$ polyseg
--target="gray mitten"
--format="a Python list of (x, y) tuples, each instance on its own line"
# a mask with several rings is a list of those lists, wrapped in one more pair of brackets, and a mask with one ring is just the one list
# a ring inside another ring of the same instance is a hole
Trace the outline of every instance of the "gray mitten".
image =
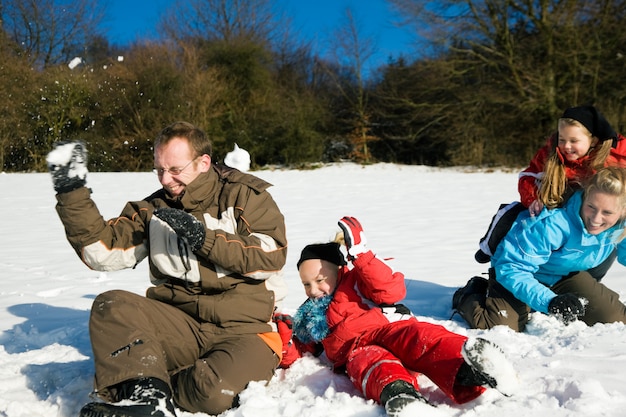
[(168, 224), (180, 238), (188, 244), (193, 252), (194, 252), (200, 249), (204, 243), (206, 232), (204, 224), (197, 219), (192, 215), (182, 210), (171, 208), (159, 208), (154, 211), (154, 215)]
[(72, 191), (85, 185), (86, 183), (86, 176), (88, 172), (87, 165), (87, 151), (84, 142), (80, 141), (67, 142), (63, 141), (56, 143), (53, 150), (48, 154), (46, 159), (49, 171), (51, 174), (54, 188), (57, 193), (64, 193)]

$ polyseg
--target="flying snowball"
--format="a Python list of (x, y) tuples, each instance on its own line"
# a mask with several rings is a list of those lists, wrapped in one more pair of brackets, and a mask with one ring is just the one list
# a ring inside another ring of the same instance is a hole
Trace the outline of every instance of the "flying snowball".
[(69, 62), (68, 66), (70, 69), (74, 69), (75, 68), (79, 65), (83, 63), (83, 61), (81, 57), (75, 57)]

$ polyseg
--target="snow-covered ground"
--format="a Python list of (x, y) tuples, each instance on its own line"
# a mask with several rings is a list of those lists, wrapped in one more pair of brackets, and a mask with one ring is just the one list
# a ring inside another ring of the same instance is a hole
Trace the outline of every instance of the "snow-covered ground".
[[(579, 322), (566, 327), (546, 316), (535, 314), (526, 332), (520, 335), (502, 327), (486, 331), (471, 330), (456, 316), (451, 318), (450, 302), (453, 291), (474, 275), (486, 272), (486, 266), (475, 263), (473, 256), (479, 240), (499, 204), (517, 199), (517, 172), (492, 172), (380, 164), (364, 167), (347, 163), (306, 171), (265, 170), (252, 172), (274, 184), (270, 190), (285, 215), (290, 248), (285, 273), (290, 289), (284, 310), (292, 314), (305, 297), (294, 265), (304, 244), (331, 240), (338, 229), (337, 220), (346, 214), (357, 217), (363, 223), (370, 247), (383, 257), (392, 257), (391, 265), (406, 274), (408, 291), (406, 303), (420, 319), (440, 324), (457, 333), (484, 337), (499, 344), (518, 371), (522, 389), (510, 398), (490, 389), (482, 397), (465, 405), (452, 404), (426, 377), (420, 379), (425, 395), (439, 407), (422, 412), (420, 416), (586, 416), (623, 416), (626, 405), (626, 327), (622, 324), (598, 325), (589, 328)], [(63, 228), (54, 210), (55, 200), (51, 181), (48, 174), (0, 174), (0, 406), (0, 416), (15, 417), (76, 416), (91, 392), (93, 367), (87, 324), (91, 302), (98, 293), (118, 287), (143, 294), (148, 284), (146, 263), (133, 270), (110, 273), (93, 272), (81, 263), (65, 239)], [(241, 407), (223, 413), (222, 417), (313, 417), (325, 416), (384, 417), (383, 408), (362, 398), (344, 375), (334, 374), (322, 359), (303, 358), (287, 371), (279, 370), (269, 384), (253, 383), (241, 394)], [(152, 173), (89, 173), (87, 180), (104, 218), (116, 217), (126, 201), (143, 198), (160, 186)], [(625, 269), (616, 263), (603, 282), (626, 298)], [(179, 416), (188, 417), (194, 414), (180, 412)]]

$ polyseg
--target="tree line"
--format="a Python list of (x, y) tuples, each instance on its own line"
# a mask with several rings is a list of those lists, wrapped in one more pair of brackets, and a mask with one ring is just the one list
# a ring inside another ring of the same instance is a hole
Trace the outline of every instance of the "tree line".
[(45, 172), (45, 156), (57, 140), (83, 139), (90, 150), (91, 171), (146, 171), (152, 169), (152, 140), (162, 128), (176, 120), (187, 120), (203, 128), (213, 140), (217, 161), (237, 144), (251, 153), (253, 168), (268, 165), (301, 167), (320, 162), (350, 160), (362, 163), (383, 162), (435, 165), (524, 166), (555, 128), (557, 118), (567, 106), (595, 104), (621, 133), (626, 117), (626, 31), (622, 25), (626, 12), (626, 1), (494, 0), (387, 0), (397, 13), (398, 21), (415, 34), (416, 51), (391, 59), (367, 75), (364, 69), (375, 48), (373, 40), (361, 35), (358, 18), (347, 8), (344, 22), (332, 35), (331, 54), (320, 55), (290, 27), (288, 17), (282, 16), (275, 0), (183, 0), (165, 13), (159, 23), (160, 39), (136, 42), (124, 47), (112, 45), (95, 29), (104, 15), (96, 0), (75, 0), (66, 8), (57, 0), (1, 0), (0, 5), (0, 162), (5, 172)]

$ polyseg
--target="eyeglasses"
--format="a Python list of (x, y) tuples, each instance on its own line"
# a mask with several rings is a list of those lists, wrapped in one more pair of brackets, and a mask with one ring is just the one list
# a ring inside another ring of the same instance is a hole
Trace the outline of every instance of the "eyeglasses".
[(166, 172), (170, 173), (170, 175), (175, 176), (180, 174), (193, 162), (198, 158), (193, 158), (188, 164), (181, 168), (173, 167), (175, 168), (155, 168), (154, 167), (153, 172), (160, 177), (161, 176)]

